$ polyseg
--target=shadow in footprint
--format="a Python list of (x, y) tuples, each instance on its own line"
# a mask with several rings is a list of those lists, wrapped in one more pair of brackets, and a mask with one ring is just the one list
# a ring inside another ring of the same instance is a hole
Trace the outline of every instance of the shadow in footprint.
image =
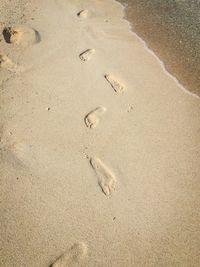
[(69, 266), (71, 267), (80, 266), (82, 260), (86, 257), (88, 249), (86, 244), (82, 242), (77, 242), (79, 243), (76, 243), (69, 249), (63, 254), (53, 263), (48, 267), (60, 267)]
[(81, 11), (77, 13), (77, 16), (80, 18), (84, 19), (88, 17), (88, 10), (81, 10)]
[(34, 30), (35, 32), (36, 39), (36, 43), (37, 43), (41, 42), (41, 37), (40, 33), (36, 30)]
[(11, 43), (11, 28), (10, 27), (6, 27), (3, 29), (3, 33), (2, 31), (4, 39), (6, 43)]

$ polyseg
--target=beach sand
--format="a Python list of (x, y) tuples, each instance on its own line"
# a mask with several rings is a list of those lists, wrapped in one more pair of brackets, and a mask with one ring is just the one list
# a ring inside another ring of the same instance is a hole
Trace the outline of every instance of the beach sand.
[(124, 20), (124, 9), (119, 3), (110, 0), (106, 1), (94, 0), (52, 1), (3, 0), (0, 4), (1, 21), (0, 64), (0, 122), (0, 154), (1, 158), (0, 167), (1, 192), (0, 197), (1, 226), (0, 241), (0, 267), (48, 267), (81, 266), (94, 267), (189, 266), (198, 267), (200, 260), (199, 197), (200, 145), (199, 141), (200, 127), (200, 99), (188, 92), (170, 75), (166, 72), (161, 63), (152, 52), (148, 50), (144, 42), (131, 31), (128, 21)]

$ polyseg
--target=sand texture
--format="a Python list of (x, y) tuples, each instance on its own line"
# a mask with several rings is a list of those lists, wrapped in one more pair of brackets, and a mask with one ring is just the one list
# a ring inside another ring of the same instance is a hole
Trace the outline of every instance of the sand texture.
[(1, 0), (0, 5), (0, 25), (1, 29), (0, 46), (0, 223), (0, 267), (84, 267), (163, 267), (198, 267), (200, 260), (199, 250), (200, 242), (200, 194), (199, 174), (200, 170), (200, 99), (186, 91), (176, 80), (165, 71), (161, 63), (146, 47), (139, 37), (130, 31), (130, 24), (123, 19), (124, 13), (123, 7), (117, 2), (110, 0), (39, 0)]

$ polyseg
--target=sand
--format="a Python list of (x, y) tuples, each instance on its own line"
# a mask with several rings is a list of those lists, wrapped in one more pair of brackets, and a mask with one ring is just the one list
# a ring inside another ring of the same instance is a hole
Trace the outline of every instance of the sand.
[(0, 258), (0, 267), (85, 266), (89, 267), (156, 266), (199, 266), (200, 259), (199, 252), (200, 241), (199, 228), (199, 196), (200, 146), (199, 142), (200, 126), (200, 99), (187, 91), (171, 76), (165, 71), (161, 63), (140, 38), (130, 31), (130, 24), (124, 18), (124, 9), (119, 3), (112, 1), (88, 0), (82, 1), (78, 0), (68, 1), (61, 0), (37, 1), (5, 0), (0, 3), (1, 17), (0, 110), (0, 139), (0, 169), (1, 193), (0, 197), (1, 227), (0, 239), (1, 243)]

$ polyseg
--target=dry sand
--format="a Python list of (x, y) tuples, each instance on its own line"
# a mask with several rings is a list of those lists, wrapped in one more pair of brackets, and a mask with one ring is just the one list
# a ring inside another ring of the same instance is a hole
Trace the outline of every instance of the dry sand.
[(79, 266), (96, 267), (187, 266), (198, 267), (200, 260), (199, 250), (200, 242), (199, 178), (200, 164), (200, 99), (184, 90), (173, 77), (167, 74), (162, 65), (139, 38), (130, 31), (128, 22), (123, 19), (123, 9), (120, 4), (110, 0), (105, 1), (93, 0), (77, 1), (51, 0), (47, 1), (3, 0), (0, 5), (1, 22), (0, 63), (1, 84), (0, 111), (1, 199), (0, 267), (50, 267)]

